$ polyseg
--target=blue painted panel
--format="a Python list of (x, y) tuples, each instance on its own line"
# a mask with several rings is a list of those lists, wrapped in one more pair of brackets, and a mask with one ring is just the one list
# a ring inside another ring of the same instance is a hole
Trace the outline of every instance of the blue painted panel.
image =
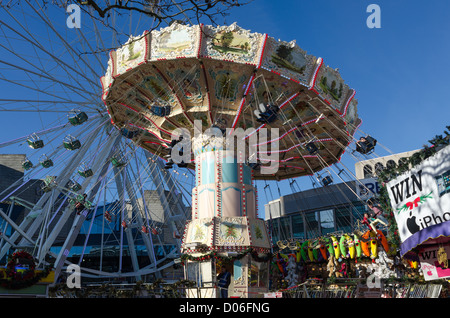
[(251, 168), (248, 166), (244, 164), (243, 167), (243, 183), (249, 185), (251, 185), (252, 184), (251, 179)]
[(222, 174), (223, 182), (226, 183), (237, 183), (238, 181), (238, 167), (237, 163), (226, 163), (224, 159), (224, 161), (222, 166), (223, 176)]
[(206, 184), (215, 183), (215, 164), (214, 160), (205, 160), (205, 159), (201, 161), (202, 166), (202, 170), (201, 183), (202, 185)]

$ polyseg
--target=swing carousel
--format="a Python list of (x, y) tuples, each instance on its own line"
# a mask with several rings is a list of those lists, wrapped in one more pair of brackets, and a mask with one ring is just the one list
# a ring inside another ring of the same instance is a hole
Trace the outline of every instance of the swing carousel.
[[(202, 24), (191, 26), (174, 23), (168, 27), (131, 37), (121, 48), (111, 52), (106, 73), (101, 79), (103, 91), (102, 98), (112, 125), (142, 148), (166, 160), (166, 170), (178, 165), (195, 171), (195, 185), (192, 190), (192, 216), (186, 223), (181, 246), (186, 278), (195, 280), (203, 287), (212, 286), (216, 275), (216, 264), (225, 264), (233, 274), (229, 295), (245, 297), (268, 290), (268, 268), (271, 249), (270, 235), (263, 220), (258, 215), (258, 195), (254, 180), (277, 180), (314, 175), (339, 161), (345, 150), (354, 140), (353, 136), (361, 123), (358, 117), (355, 93), (343, 80), (337, 70), (325, 65), (323, 59), (308, 54), (293, 41), (289, 42), (274, 39), (270, 35), (251, 32), (235, 24), (215, 27)], [(223, 138), (239, 131), (245, 133), (239, 141), (245, 144), (244, 149), (256, 148), (253, 152), (242, 152), (235, 143), (223, 143)], [(213, 288), (206, 288), (199, 297), (215, 297)], [(175, 160), (174, 153), (183, 154), (183, 161)], [(328, 185), (333, 181), (329, 176), (320, 180)]]

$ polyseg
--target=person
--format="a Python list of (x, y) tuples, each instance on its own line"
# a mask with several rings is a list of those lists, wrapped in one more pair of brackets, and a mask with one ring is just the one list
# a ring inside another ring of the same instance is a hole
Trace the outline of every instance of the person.
[(380, 220), (380, 224), (381, 223), (385, 224), (387, 221), (385, 217), (383, 216), (383, 212), (381, 209), (380, 205), (373, 200), (371, 199), (370, 198), (367, 202), (367, 204), (370, 210), (372, 210), (373, 214), (373, 217)]
[(78, 215), (85, 209), (85, 205), (84, 204), (87, 197), (87, 194), (83, 194), (83, 199), (77, 202), (75, 206), (76, 211)]
[(231, 279), (231, 275), (228, 271), (225, 266), (222, 266), (221, 271), (221, 273), (217, 276), (218, 282), (218, 286), (220, 290), (220, 294), (221, 298), (228, 298), (228, 288), (230, 284)]
[(367, 152), (366, 151), (367, 145), (367, 141), (365, 137), (359, 137), (361, 138), (357, 141), (356, 142), (356, 151), (363, 153)]
[(255, 119), (259, 122), (266, 123), (266, 124), (274, 122), (277, 118), (277, 114), (279, 111), (279, 107), (276, 105), (270, 104), (266, 104), (266, 105), (261, 103), (259, 106), (259, 110), (255, 110), (254, 113), (258, 119)]
[(368, 213), (364, 213), (364, 216), (361, 222), (361, 224), (365, 225), (371, 229), (370, 222), (370, 217)]
[(386, 223), (381, 220), (376, 218), (370, 217), (368, 213), (364, 213), (364, 217), (362, 221), (361, 220), (361, 224), (363, 224), (369, 227), (369, 229), (373, 231), (375, 233), (377, 233), (377, 229), (376, 225), (379, 223), (380, 223), (386, 226)]
[(363, 154), (367, 154), (373, 150), (377, 142), (377, 140), (370, 136), (365, 136), (367, 137), (359, 137), (361, 138), (357, 141), (356, 142), (356, 151), (361, 153)]

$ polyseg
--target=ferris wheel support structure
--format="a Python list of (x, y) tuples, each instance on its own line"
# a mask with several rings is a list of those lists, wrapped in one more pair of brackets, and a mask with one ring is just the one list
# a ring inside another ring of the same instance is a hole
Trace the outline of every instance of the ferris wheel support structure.
[[(112, 135), (107, 144), (102, 150), (100, 154), (97, 157), (92, 169), (94, 171), (98, 171), (95, 184), (89, 193), (87, 200), (92, 201), (96, 196), (101, 184), (101, 182), (106, 175), (110, 164), (109, 160), (105, 160), (105, 158), (109, 158), (112, 154), (115, 146), (119, 143), (121, 136), (120, 134), (116, 133), (116, 137)], [(85, 209), (76, 219), (61, 249), (55, 262), (55, 280), (58, 278), (64, 263), (74, 242), (80, 231), (81, 227), (87, 216), (89, 209)], [(87, 183), (90, 181), (86, 180), (84, 181)]]
[[(53, 189), (52, 191), (44, 193), (35, 205), (34, 207), (22, 221), (18, 228), (11, 219), (7, 220), (16, 231), (10, 236), (10, 241), (15, 242), (21, 237), (23, 237), (17, 246), (26, 246), (25, 241), (34, 244), (36, 243), (31, 238), (35, 233), (43, 221), (44, 215), (43, 211), (50, 211), (57, 197), (53, 193), (57, 189)], [(90, 145), (95, 141), (98, 131), (97, 129), (96, 133), (91, 134), (91, 135), (84, 145), (74, 157), (69, 165), (62, 171), (60, 175), (56, 177), (55, 181), (57, 184), (64, 185), (69, 181), (73, 173), (81, 162)], [(0, 251), (0, 258), (4, 257), (8, 252), (11, 246), (10, 244), (5, 244)]]
[[(153, 164), (160, 169), (151, 169), (150, 173), (153, 180), (155, 185), (157, 185), (156, 190), (165, 214), (169, 219), (170, 225), (174, 234), (179, 238), (180, 229), (184, 228), (185, 217), (184, 214), (179, 205), (177, 205), (178, 209), (178, 214), (174, 214), (169, 205), (164, 189), (161, 176), (157, 170), (164, 171), (164, 167), (162, 163), (156, 159), (159, 157), (155, 156), (154, 157), (151, 153), (147, 152), (147, 162), (151, 165)], [(163, 173), (163, 176), (170, 189), (174, 189), (173, 187), (174, 185), (169, 175)], [(176, 239), (177, 249), (181, 249), (181, 239)], [(178, 219), (180, 215), (184, 216), (181, 218), (179, 226), (174, 221)]]

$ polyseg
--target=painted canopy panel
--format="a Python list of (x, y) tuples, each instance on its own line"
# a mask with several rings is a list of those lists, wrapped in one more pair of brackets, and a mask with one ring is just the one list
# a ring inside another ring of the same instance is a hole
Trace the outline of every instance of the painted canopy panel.
[[(245, 129), (279, 128), (279, 137), (265, 142), (267, 149), (259, 149), (258, 155), (271, 151), (271, 146), (279, 142), (277, 161), (280, 166), (276, 173), (264, 175), (254, 171), (254, 179), (281, 179), (312, 174), (339, 160), (361, 121), (358, 117), (355, 93), (342, 79), (338, 70), (325, 66), (322, 59), (308, 54), (293, 41), (289, 42), (274, 39), (268, 35), (253, 32), (241, 28), (235, 24), (217, 27), (202, 25), (188, 26), (175, 23), (168, 27), (130, 38), (122, 47), (110, 53), (106, 74), (101, 79), (103, 90), (103, 99), (114, 126), (118, 128), (139, 131), (133, 138), (140, 146), (163, 157), (176, 129), (185, 128), (193, 134), (195, 120), (200, 122), (203, 130), (214, 125), (224, 128)], [(260, 105), (276, 104), (280, 110), (275, 121), (264, 124), (257, 121), (256, 111)], [(318, 152), (311, 155), (306, 146), (310, 141), (316, 145)]]

